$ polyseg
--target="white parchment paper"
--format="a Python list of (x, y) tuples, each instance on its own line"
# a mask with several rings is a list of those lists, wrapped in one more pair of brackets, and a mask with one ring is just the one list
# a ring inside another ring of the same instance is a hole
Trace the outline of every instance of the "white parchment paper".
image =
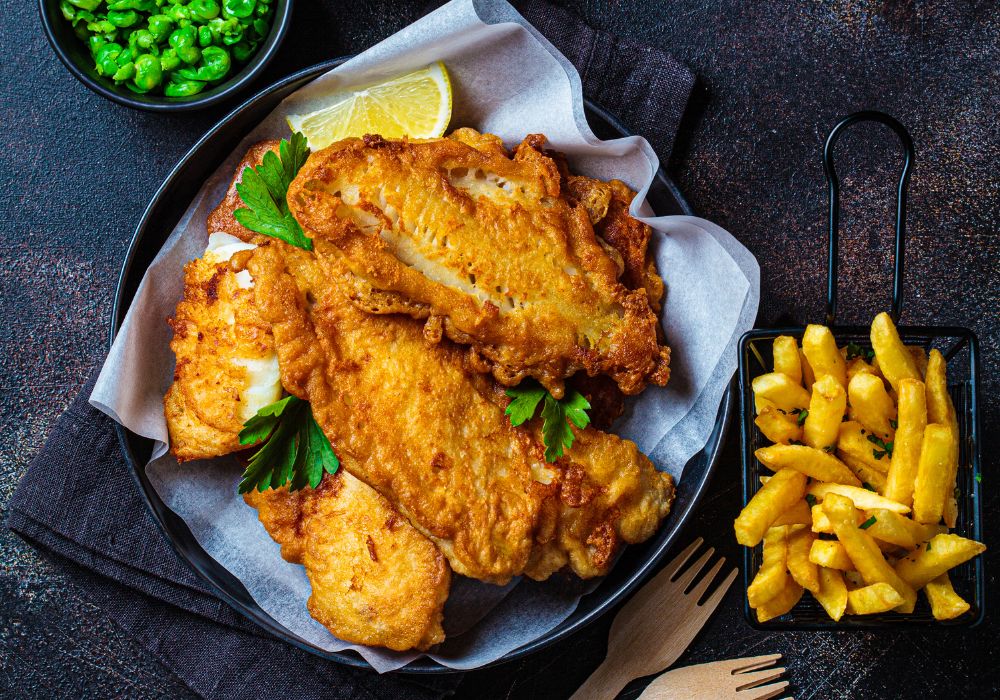
[[(183, 518), (203, 548), (238, 578), (265, 611), (300, 638), (330, 651), (355, 649), (380, 673), (400, 667), (418, 655), (346, 644), (309, 617), (305, 603), (311, 589), (302, 567), (282, 561), (277, 547), (236, 492), (241, 469), (230, 459), (179, 465), (166, 451), (167, 432), (161, 400), (172, 379), (171, 332), (165, 321), (182, 295), (182, 265), (203, 253), (207, 241), (206, 216), (222, 197), (235, 168), (249, 145), (265, 138), (289, 137), (284, 115), (320, 107), (329, 92), (405, 73), (437, 60), (445, 61), (452, 80), (455, 100), (452, 127), (469, 126), (499, 135), (511, 147), (529, 133), (545, 133), (552, 147), (568, 154), (573, 170), (595, 177), (622, 179), (639, 192), (631, 211), (656, 229), (653, 245), (659, 269), (668, 286), (661, 320), (672, 351), (672, 375), (668, 388), (651, 387), (633, 400), (615, 430), (649, 454), (658, 467), (681, 479), (684, 464), (705, 445), (715, 423), (722, 395), (736, 368), (735, 341), (754, 324), (759, 297), (759, 268), (752, 255), (727, 232), (705, 220), (692, 217), (654, 217), (643, 200), (658, 166), (657, 156), (641, 136), (600, 142), (586, 124), (579, 76), (571, 64), (503, 1), (455, 0), (294, 93), (249, 134), (205, 184), (148, 269), (95, 386), (90, 403), (136, 433), (157, 441), (147, 472), (162, 501)], [(589, 584), (560, 574), (544, 583), (525, 581), (497, 587), (456, 576), (445, 614), (447, 641), (428, 656), (457, 670), (479, 667), (536, 638), (569, 617)]]

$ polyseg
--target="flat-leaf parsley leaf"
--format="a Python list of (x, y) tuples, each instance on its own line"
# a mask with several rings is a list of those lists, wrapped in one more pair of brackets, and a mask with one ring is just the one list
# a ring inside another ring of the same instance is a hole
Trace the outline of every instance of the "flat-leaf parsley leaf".
[(506, 390), (506, 395), (512, 399), (505, 412), (510, 418), (512, 425), (519, 426), (534, 416), (539, 403), (542, 403), (541, 415), (543, 419), (542, 433), (546, 462), (555, 462), (573, 444), (574, 436), (569, 421), (581, 430), (589, 425), (590, 419), (587, 413), (591, 406), (584, 396), (574, 390), (568, 390), (562, 400), (557, 400), (546, 390), (532, 381)]
[(246, 208), (236, 209), (232, 215), (241, 224), (250, 230), (280, 239), (291, 245), (308, 250), (312, 250), (312, 241), (306, 236), (301, 227), (289, 211), (286, 198), (288, 187), (305, 162), (309, 154), (306, 138), (301, 133), (295, 132), (290, 141), (281, 140), (277, 156), (272, 150), (266, 153), (260, 165), (255, 168), (247, 167), (243, 172), (240, 183), (235, 187)]
[(239, 435), (240, 444), (248, 445), (266, 441), (251, 458), (238, 488), (240, 494), (256, 489), (262, 492), (270, 488), (277, 488), (291, 482), (290, 490), (294, 491), (308, 486), (316, 488), (325, 473), (335, 474), (339, 467), (339, 462), (329, 442), (314, 419), (309, 403), (293, 396), (288, 396), (261, 409), (245, 423)]

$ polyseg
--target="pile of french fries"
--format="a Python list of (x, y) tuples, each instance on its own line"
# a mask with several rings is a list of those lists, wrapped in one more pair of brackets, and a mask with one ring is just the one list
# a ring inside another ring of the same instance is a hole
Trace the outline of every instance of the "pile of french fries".
[(758, 429), (774, 444), (755, 451), (756, 458), (775, 474), (761, 478), (762, 486), (735, 520), (737, 542), (751, 548), (763, 542), (762, 564), (746, 593), (760, 623), (791, 611), (807, 589), (835, 622), (843, 616), (913, 611), (919, 589), (925, 592), (935, 620), (948, 620), (964, 614), (971, 606), (954, 591), (947, 571), (985, 551), (984, 544), (948, 532), (958, 518), (955, 488), (959, 456), (959, 433), (956, 412), (947, 389), (946, 361), (939, 351), (904, 345), (889, 315), (882, 312), (871, 323), (871, 351), (853, 344), (840, 349), (829, 327), (808, 325), (800, 348), (795, 338), (781, 335), (773, 343), (774, 371), (752, 380)]

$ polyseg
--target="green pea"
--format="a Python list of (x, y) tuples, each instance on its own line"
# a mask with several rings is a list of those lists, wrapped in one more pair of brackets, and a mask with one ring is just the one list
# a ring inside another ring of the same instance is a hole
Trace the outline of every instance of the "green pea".
[(183, 5), (172, 5), (163, 12), (165, 14), (177, 22), (184, 20), (190, 20), (190, 13), (187, 7)]
[(139, 20), (139, 14), (133, 10), (127, 10), (123, 11), (109, 11), (107, 15), (107, 20), (113, 25), (120, 28), (125, 27), (130, 27), (136, 24)]
[(141, 12), (151, 12), (156, 10), (157, 4), (155, 0), (113, 0), (107, 3), (108, 10), (116, 11), (127, 10), (135, 10)]
[(176, 49), (187, 47), (193, 47), (197, 42), (197, 30), (193, 27), (188, 26), (184, 27), (180, 27), (172, 32), (169, 37), (168, 42), (170, 46)]
[(146, 94), (151, 90), (141, 88), (137, 86), (132, 82), (125, 82), (124, 84), (127, 88), (133, 92), (140, 94)]
[(229, 72), (232, 62), (228, 52), (222, 48), (214, 46), (210, 46), (203, 51), (202, 62), (197, 69), (183, 69), (177, 72), (184, 79), (210, 82), (221, 80)]
[(223, 8), (225, 13), (234, 17), (241, 18), (249, 17), (253, 13), (256, 4), (256, 0), (224, 0)]
[(136, 45), (144, 49), (148, 49), (156, 45), (157, 40), (153, 33), (145, 29), (138, 29), (128, 36), (130, 45)]
[(255, 47), (245, 41), (242, 41), (232, 46), (233, 58), (239, 63), (244, 63), (250, 58), (254, 51)]
[(115, 43), (107, 43), (100, 48), (95, 57), (95, 66), (99, 74), (106, 76), (112, 76), (119, 68), (115, 60), (122, 50), (121, 46)]
[(267, 21), (263, 19), (256, 19), (253, 24), (253, 28), (259, 38), (262, 39), (266, 37), (269, 29), (269, 25)]
[(161, 14), (149, 16), (148, 25), (148, 30), (153, 36), (157, 42), (164, 42), (169, 36), (173, 27), (173, 21), (169, 16)]
[(107, 42), (101, 35), (91, 35), (88, 39), (88, 44), (92, 56), (96, 58), (97, 53)]
[(69, 3), (83, 10), (92, 11), (98, 8), (102, 0), (68, 0)]
[(69, 0), (61, 0), (59, 4), (60, 11), (65, 20), (72, 21), (75, 17), (78, 9), (67, 1)]
[(203, 25), (198, 28), (198, 39), (199, 45), (203, 48), (211, 46), (214, 40), (213, 34), (212, 33), (208, 26)]
[(127, 62), (116, 71), (112, 77), (115, 82), (122, 82), (131, 79), (135, 74), (135, 64), (132, 62)]
[(218, 17), (221, 11), (219, 4), (216, 0), (192, 0), (188, 5), (188, 9), (193, 18), (207, 21)]
[(170, 48), (162, 52), (160, 58), (161, 68), (164, 73), (168, 73), (177, 69), (181, 64), (181, 60), (177, 55), (175, 49)]
[(146, 90), (151, 90), (161, 83), (162, 79), (162, 71), (159, 59), (149, 54), (146, 54), (139, 57), (135, 62), (135, 74), (133, 80), (137, 87)]
[(117, 31), (117, 27), (108, 20), (99, 20), (88, 23), (86, 26), (91, 32), (105, 34), (109, 34)]
[(224, 35), (222, 40), (224, 45), (231, 46), (238, 43), (244, 39), (244, 33), (241, 26), (237, 31), (232, 31)]
[(173, 81), (167, 84), (164, 89), (164, 94), (169, 97), (184, 97), (194, 95), (200, 92), (205, 86), (204, 82), (192, 80), (186, 80), (177, 82)]

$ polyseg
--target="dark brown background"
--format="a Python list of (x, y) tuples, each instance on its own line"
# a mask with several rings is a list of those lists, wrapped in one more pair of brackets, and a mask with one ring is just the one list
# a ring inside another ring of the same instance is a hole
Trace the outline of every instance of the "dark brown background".
[[(957, 2), (907, 0), (705, 1), (564, 2), (593, 25), (667, 49), (697, 72), (700, 80), (669, 168), (697, 212), (725, 226), (756, 254), (762, 266), (761, 325), (820, 319), (823, 308), (825, 199), (819, 153), (824, 135), (840, 116), (863, 107), (893, 113), (910, 128), (919, 158), (911, 186), (906, 322), (969, 325), (980, 335), (985, 359), (982, 403), (986, 540), (995, 550), (1000, 517), (997, 494), (1000, 310), (1000, 185), (997, 178), (1000, 41), (1000, 11), (993, 0)], [(0, 27), (0, 106), (5, 134), (0, 173), (0, 512), (53, 421), (103, 357), (114, 282), (131, 232), (150, 196), (174, 163), (227, 108), (184, 116), (158, 116), (131, 111), (97, 98), (69, 76), (44, 42), (33, 2), (6, 8)], [(997, 555), (987, 553), (988, 621), (975, 630), (868, 634), (842, 633), (762, 634), (748, 629), (739, 613), (740, 593), (735, 590), (680, 663), (776, 651), (786, 653), (795, 697), (995, 697), (1000, 691), (996, 587)], [(0, 531), (0, 690), (17, 697), (187, 697), (187, 690), (119, 632), (73, 583), (83, 573), (48, 559), (4, 529)], [(842, 319), (863, 322), (888, 304), (890, 210), (896, 151), (889, 135), (863, 129), (842, 141), (845, 219)], [(425, 2), (346, 3), (300, 0), (287, 42), (258, 86), (326, 58), (362, 50), (417, 18)], [(458, 694), (479, 697), (557, 697), (567, 694), (603, 656), (607, 622), (521, 664), (468, 675)], [(738, 507), (739, 466), (732, 438), (708, 495), (681, 541), (700, 533), (735, 560), (730, 524)]]

